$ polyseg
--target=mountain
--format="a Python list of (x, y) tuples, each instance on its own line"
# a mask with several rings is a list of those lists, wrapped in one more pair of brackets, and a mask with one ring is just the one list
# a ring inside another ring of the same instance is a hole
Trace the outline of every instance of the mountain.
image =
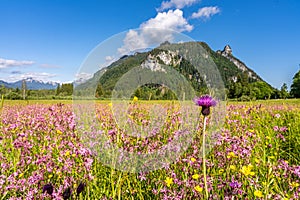
[[(218, 57), (222, 56), (226, 58), (232, 63), (241, 71), (247, 74), (250, 79), (257, 81), (263, 81), (263, 79), (259, 76), (251, 69), (244, 64), (243, 62), (236, 58), (232, 55), (232, 50), (230, 46), (228, 45), (226, 45), (223, 50), (223, 51), (220, 50), (216, 51), (216, 54), (218, 55), (214, 55), (214, 61), (217, 62), (215, 63), (221, 67), (218, 68), (222, 69), (227, 70), (227, 67), (224, 65), (222, 65), (222, 62), (219, 62), (217, 57), (220, 56)], [(236, 82), (237, 78), (237, 76), (233, 76), (231, 77), (234, 82)], [(212, 54), (214, 54), (213, 52)]]
[(3, 87), (10, 88), (11, 87), (10, 84), (4, 81), (0, 80), (0, 86), (5, 86)]
[[(132, 55), (124, 55), (118, 60), (107, 67), (100, 70), (95, 73), (92, 78), (83, 83), (78, 84), (76, 87), (76, 91), (81, 91), (80, 94), (85, 91), (87, 93), (94, 94), (96, 89), (100, 90), (100, 94), (105, 96), (110, 96), (115, 87), (119, 87), (118, 81), (124, 79), (124, 77), (138, 85), (144, 82), (143, 79), (149, 80), (154, 80), (156, 76), (161, 76), (170, 81), (175, 70), (185, 77), (185, 78), (196, 91), (200, 91), (213, 84), (209, 80), (220, 83), (222, 81), (227, 89), (232, 85), (238, 82), (245, 82), (249, 83), (260, 82), (264, 83), (268, 85), (265, 81), (244, 63), (232, 55), (232, 50), (228, 44), (223, 50), (213, 51), (205, 42), (189, 42), (174, 44), (166, 42), (158, 47), (146, 52), (137, 52)], [(158, 93), (165, 90), (162, 84), (154, 85), (148, 84), (147, 87)], [(141, 74), (142, 69), (144, 69), (143, 73), (145, 73), (145, 69), (152, 71), (146, 76)], [(133, 75), (131, 76), (127, 74), (134, 73), (138, 75), (140, 80), (138, 82)], [(132, 86), (124, 81), (123, 87), (130, 87)], [(217, 73), (219, 73), (222, 80), (217, 80), (218, 78)], [(159, 86), (160, 91), (156, 91)], [(147, 76), (153, 77), (151, 79)]]
[[(32, 78), (29, 78), (25, 79), (27, 89), (32, 90), (39, 90), (43, 89), (48, 90), (56, 89), (59, 83), (53, 82), (45, 82), (37, 80), (35, 80)], [(9, 88), (22, 88), (22, 84), (23, 80), (21, 80), (14, 82), (10, 83), (0, 80), (0, 86), (3, 86)]]

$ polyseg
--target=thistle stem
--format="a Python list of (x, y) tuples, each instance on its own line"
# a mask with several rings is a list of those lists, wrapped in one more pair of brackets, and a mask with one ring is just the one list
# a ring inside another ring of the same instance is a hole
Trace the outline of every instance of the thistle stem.
[(206, 198), (207, 200), (209, 196), (208, 195), (207, 179), (206, 174), (206, 159), (205, 144), (205, 137), (206, 133), (205, 135), (206, 125), (207, 118), (208, 117), (204, 116), (203, 133), (203, 137), (202, 148), (202, 152), (203, 166), (203, 170), (204, 182), (205, 192)]

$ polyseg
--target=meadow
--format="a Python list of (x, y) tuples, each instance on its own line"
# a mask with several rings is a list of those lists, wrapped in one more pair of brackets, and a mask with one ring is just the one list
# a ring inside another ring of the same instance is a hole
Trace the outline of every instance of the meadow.
[[(227, 102), (225, 121), (215, 138), (213, 146), (207, 154), (205, 160), (206, 176), (203, 172), (203, 159), (201, 155), (202, 141), (201, 133), (204, 126), (201, 116), (195, 116), (195, 110), (200, 109), (195, 105), (190, 109), (183, 112), (178, 104), (170, 101), (152, 102), (134, 100), (130, 105), (125, 116), (129, 119), (120, 128), (116, 122), (113, 115), (114, 106), (108, 101), (100, 101), (95, 104), (95, 113), (96, 127), (78, 123), (78, 118), (74, 113), (72, 101), (6, 101), (1, 105), (0, 138), (0, 200), (9, 199), (13, 200), (52, 199), (175, 199), (206, 199), (205, 182), (207, 183), (208, 199), (272, 199), (276, 200), (299, 199), (300, 189), (300, 100), (272, 100), (248, 102)], [(121, 170), (132, 163), (123, 156), (119, 166), (112, 166), (115, 160), (110, 155), (111, 151), (103, 151), (107, 146), (114, 144), (125, 151), (139, 155), (153, 152), (176, 139), (181, 134), (185, 135), (187, 139), (191, 139), (184, 151), (170, 163), (166, 162), (163, 166), (153, 170), (145, 162), (139, 165), (139, 171)], [(185, 126), (183, 118), (188, 115), (200, 123), (192, 132), (180, 133), (180, 128)], [(142, 127), (151, 132), (151, 137), (138, 137), (128, 134), (125, 130), (132, 130), (137, 127)], [(155, 104), (160, 104), (159, 110), (164, 110), (167, 114), (163, 120), (153, 117), (154, 113), (148, 110)], [(161, 122), (159, 129), (155, 129), (155, 123)], [(81, 117), (80, 122), (85, 121)], [(154, 124), (153, 119), (157, 120)]]

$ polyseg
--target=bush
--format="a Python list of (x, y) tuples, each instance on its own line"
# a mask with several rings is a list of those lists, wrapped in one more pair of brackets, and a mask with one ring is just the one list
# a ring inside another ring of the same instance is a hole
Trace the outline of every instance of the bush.
[(15, 92), (9, 92), (9, 93), (5, 95), (6, 100), (7, 99), (14, 100), (18, 100), (22, 99), (22, 96), (19, 94)]
[(251, 101), (251, 98), (250, 97), (246, 95), (243, 95), (239, 98), (237, 99), (240, 101)]

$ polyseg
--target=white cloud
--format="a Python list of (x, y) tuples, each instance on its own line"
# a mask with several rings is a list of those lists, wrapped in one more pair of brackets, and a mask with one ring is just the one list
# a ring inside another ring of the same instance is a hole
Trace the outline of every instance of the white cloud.
[(93, 74), (84, 72), (80, 73), (77, 73), (75, 76), (75, 80), (76, 84), (79, 84), (84, 82), (89, 79), (93, 77)]
[(99, 65), (101, 66), (99, 66), (101, 69), (108, 66), (113, 63), (113, 62), (117, 60), (115, 56), (106, 56), (105, 58), (105, 62)]
[(192, 18), (201, 18), (208, 19), (212, 16), (218, 13), (220, 13), (220, 9), (216, 6), (213, 6), (209, 7), (204, 7), (199, 9), (198, 12), (196, 12), (192, 14)]
[(170, 10), (167, 12), (158, 13), (156, 17), (154, 18), (152, 18), (145, 22), (141, 25), (141, 29), (152, 28), (171, 29), (179, 32), (186, 31), (191, 31), (193, 28), (193, 26), (189, 24), (188, 24), (187, 20), (183, 17), (183, 13), (181, 10), (177, 9), (175, 10)]
[(110, 62), (114, 60), (114, 57), (112, 56), (106, 56), (105, 59), (106, 62)]
[(34, 61), (22, 61), (12, 60), (0, 58), (0, 69), (11, 67), (22, 66), (29, 65), (33, 65), (34, 63)]
[(50, 81), (50, 79), (57, 76), (58, 75), (54, 74), (43, 72), (27, 72), (29, 73), (19, 74), (14, 74), (9, 76), (7, 80), (9, 82), (13, 82), (18, 81), (24, 79), (31, 78), (35, 80), (40, 80), (44, 82), (46, 82)]
[(163, 1), (160, 8), (158, 9), (159, 11), (171, 8), (175, 8), (179, 9), (183, 8), (187, 6), (191, 6), (191, 5), (200, 1), (201, 0), (172, 0), (168, 1)]
[(178, 32), (191, 31), (193, 28), (183, 16), (183, 12), (178, 9), (174, 10), (170, 10), (167, 12), (159, 12), (154, 19), (152, 18), (145, 22), (141, 24), (139, 32), (135, 30), (130, 30), (126, 35), (124, 41), (124, 45), (118, 49), (119, 53), (125, 54), (138, 49), (142, 49), (147, 48), (151, 45), (158, 44), (167, 41), (172, 41), (173, 37), (174, 31)]

